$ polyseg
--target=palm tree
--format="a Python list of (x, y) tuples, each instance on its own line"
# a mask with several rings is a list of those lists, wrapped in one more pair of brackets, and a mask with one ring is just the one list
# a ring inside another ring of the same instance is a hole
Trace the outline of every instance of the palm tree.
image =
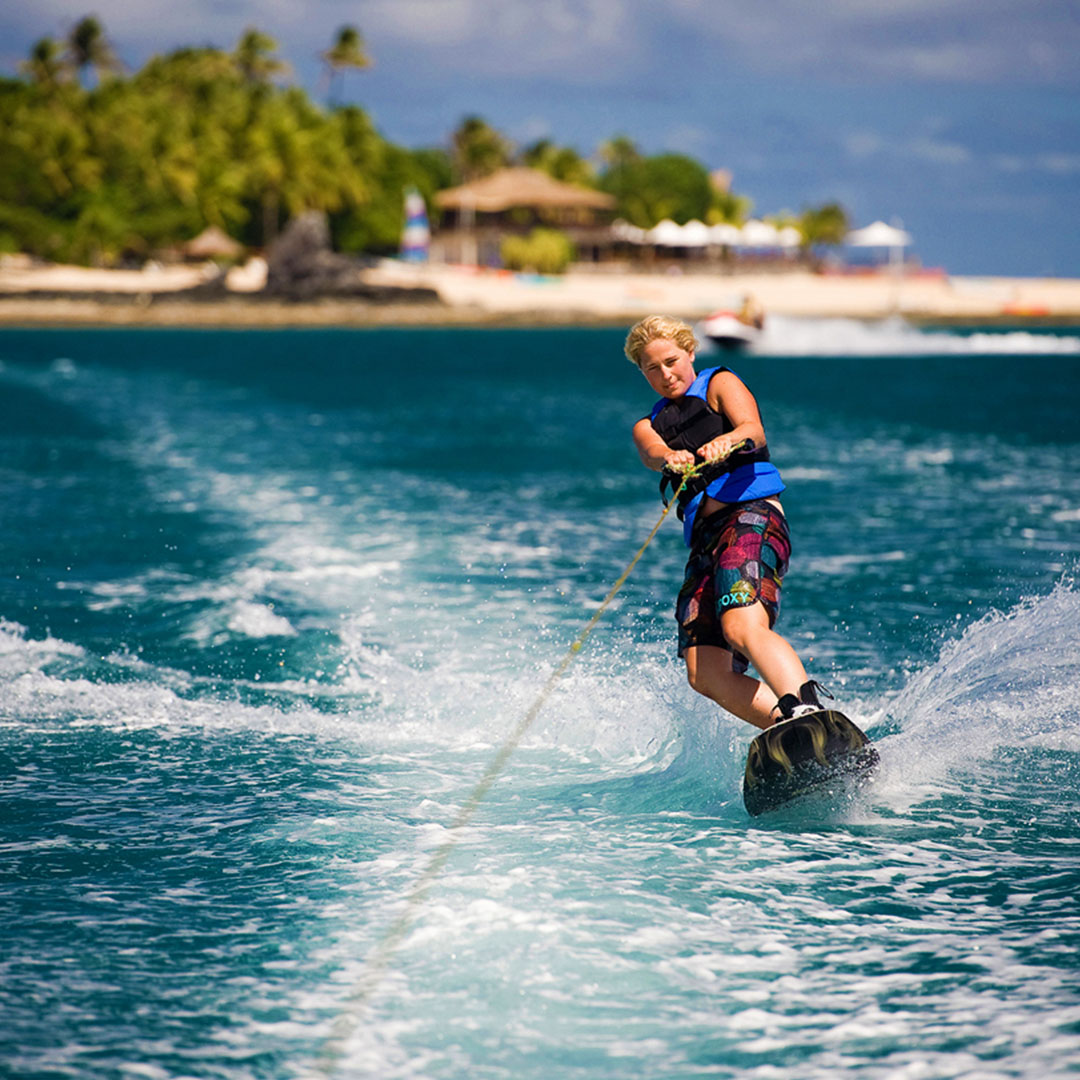
[(103, 166), (101, 159), (93, 153), (84, 110), (73, 96), (64, 95), (55, 100), (44, 100), (19, 112), (14, 123), (0, 122), (0, 156), (6, 163), (1, 171), (0, 201), (19, 203), (59, 218), (64, 214), (63, 205), (80, 192), (91, 191), (99, 185)]
[(262, 240), (265, 247), (275, 240), (282, 219), (295, 216), (309, 209), (332, 211), (361, 202), (367, 194), (367, 185), (361, 172), (352, 166), (345, 140), (346, 119), (340, 112), (328, 117), (314, 106), (302, 91), (294, 88), (283, 94), (269, 96), (258, 103), (244, 130), (241, 151), (246, 173), (246, 189), (256, 197), (262, 213)]
[(20, 64), (20, 70), (39, 86), (50, 89), (62, 82), (68, 77), (69, 70), (64, 60), (60, 44), (53, 38), (46, 37), (39, 40), (33, 45), (28, 59)]
[(492, 174), (507, 164), (511, 153), (511, 144), (481, 117), (473, 115), (465, 118), (452, 135), (452, 151), (455, 167), (464, 182)]
[(102, 25), (96, 17), (91, 15), (83, 18), (70, 31), (67, 41), (67, 57), (81, 79), (87, 68), (92, 68), (99, 80), (105, 75), (119, 71), (121, 66), (105, 36)]
[(616, 135), (602, 143), (598, 150), (599, 157), (607, 169), (611, 171), (634, 164), (641, 160), (641, 155), (636, 145), (632, 139), (625, 135)]
[(249, 27), (241, 37), (233, 54), (233, 60), (243, 77), (248, 81), (254, 83), (266, 83), (275, 75), (283, 75), (291, 71), (288, 63), (274, 56), (278, 48), (276, 40), (253, 27)]
[(805, 255), (813, 245), (837, 245), (842, 244), (850, 226), (846, 210), (839, 203), (831, 202), (816, 208), (808, 208), (799, 215), (798, 224), (803, 236), (803, 249)]
[(349, 67), (361, 70), (371, 67), (374, 63), (367, 52), (363, 36), (354, 25), (346, 25), (339, 28), (332, 47), (320, 55), (328, 67), (330, 99), (334, 98), (334, 83), (336, 78), (343, 74), (344, 69)]
[(731, 191), (718, 191), (714, 186), (706, 220), (709, 225), (723, 223), (741, 226), (748, 219), (753, 208), (753, 200), (746, 196), (737, 194)]
[(523, 150), (521, 161), (526, 165), (544, 172), (558, 180), (582, 186), (591, 186), (594, 181), (593, 169), (589, 162), (581, 157), (576, 150), (570, 147), (561, 147), (544, 137)]
[(520, 154), (520, 159), (523, 164), (529, 167), (546, 171), (545, 166), (550, 162), (557, 150), (556, 146), (551, 139), (544, 137), (526, 147)]

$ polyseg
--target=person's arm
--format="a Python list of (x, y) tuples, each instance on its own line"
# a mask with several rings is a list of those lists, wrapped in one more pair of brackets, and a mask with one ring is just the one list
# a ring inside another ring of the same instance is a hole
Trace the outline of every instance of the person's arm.
[(733, 425), (733, 429), (699, 448), (698, 455), (705, 460), (722, 459), (727, 457), (735, 445), (747, 439), (752, 440), (754, 447), (758, 449), (765, 447), (766, 439), (756, 400), (744, 383), (733, 372), (718, 372), (710, 381), (707, 393), (709, 405), (716, 411), (724, 414)]
[(644, 418), (635, 425), (632, 432), (634, 442), (643, 463), (649, 468), (655, 471), (662, 471), (665, 466), (686, 466), (695, 464), (695, 457), (693, 453), (683, 450), (672, 450), (660, 437), (655, 430), (650, 419)]

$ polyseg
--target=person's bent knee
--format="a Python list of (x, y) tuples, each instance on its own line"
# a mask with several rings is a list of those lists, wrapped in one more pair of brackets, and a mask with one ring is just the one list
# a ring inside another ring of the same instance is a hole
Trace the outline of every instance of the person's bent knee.
[(753, 604), (729, 609), (721, 618), (725, 640), (738, 652), (746, 653), (755, 635), (768, 628), (768, 616), (759, 601)]
[[(724, 637), (735, 651), (745, 653), (750, 639), (757, 628), (745, 617), (726, 618), (723, 622)], [(747, 609), (737, 609), (742, 612)]]
[(688, 648), (684, 655), (687, 679), (692, 689), (706, 697), (714, 697), (716, 680), (731, 671), (731, 652), (718, 646), (696, 646)]

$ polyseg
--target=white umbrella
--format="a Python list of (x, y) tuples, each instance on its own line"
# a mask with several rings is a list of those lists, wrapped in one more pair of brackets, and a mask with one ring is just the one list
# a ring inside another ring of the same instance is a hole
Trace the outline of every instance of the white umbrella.
[(646, 233), (648, 242), (658, 246), (675, 247), (685, 246), (682, 227), (670, 219), (664, 219)]
[(890, 263), (894, 268), (899, 266), (903, 260), (902, 249), (913, 242), (910, 234), (901, 229), (887, 224), (879, 220), (866, 227), (848, 233), (845, 238), (845, 243), (850, 246), (873, 247), (887, 247), (890, 252)]
[(622, 219), (619, 219), (612, 223), (611, 230), (614, 237), (618, 240), (636, 244), (642, 244), (646, 242), (646, 230), (636, 226)]
[(709, 239), (712, 244), (731, 246), (740, 243), (740, 231), (737, 226), (727, 223), (720, 223), (709, 227)]
[(710, 232), (709, 227), (699, 220), (695, 219), (686, 223), (681, 230), (682, 236), (681, 245), (689, 247), (706, 247), (710, 242)]
[(740, 242), (742, 246), (754, 248), (762, 248), (778, 246), (779, 242), (779, 233), (775, 227), (763, 221), (752, 219), (744, 224), (740, 232)]
[(910, 234), (901, 229), (889, 225), (879, 220), (868, 226), (848, 233), (845, 238), (845, 243), (851, 246), (887, 247), (891, 248), (908, 246), (913, 242)]
[(803, 236), (799, 229), (793, 226), (789, 225), (780, 230), (778, 236), (778, 241), (781, 247), (788, 248), (794, 248), (800, 246), (803, 241)]

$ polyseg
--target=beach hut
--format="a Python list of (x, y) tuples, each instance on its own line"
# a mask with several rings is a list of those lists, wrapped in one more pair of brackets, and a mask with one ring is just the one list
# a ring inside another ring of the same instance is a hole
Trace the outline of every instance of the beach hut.
[(442, 221), (431, 242), (430, 257), (432, 261), (477, 264), (497, 264), (502, 240), (505, 236), (526, 234), (538, 226), (557, 229), (565, 233), (578, 249), (579, 257), (598, 259), (616, 241), (610, 227), (616, 201), (612, 195), (560, 181), (539, 170), (514, 166), (435, 195), (435, 202), (442, 212)]
[(181, 249), (183, 256), (190, 259), (234, 259), (239, 257), (244, 249), (242, 245), (230, 237), (217, 226), (209, 226), (194, 238), (183, 245)]

